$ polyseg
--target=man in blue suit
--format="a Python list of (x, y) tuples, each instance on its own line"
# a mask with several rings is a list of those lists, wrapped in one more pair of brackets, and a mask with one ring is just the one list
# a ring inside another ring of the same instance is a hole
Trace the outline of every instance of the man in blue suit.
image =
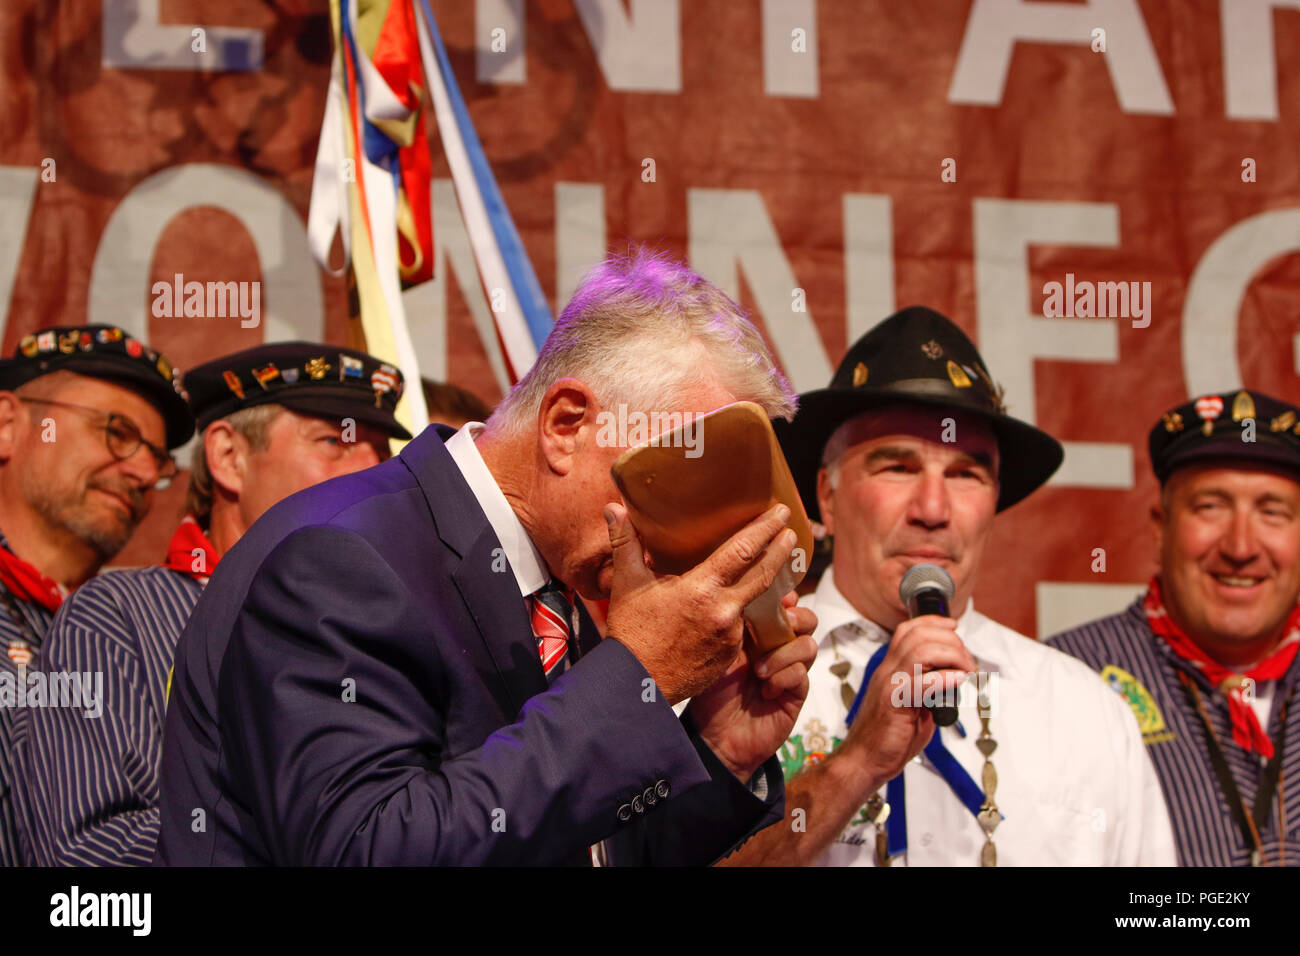
[[(773, 417), (791, 417), (794, 397), (756, 331), (732, 300), (681, 265), (640, 254), (598, 266), (575, 294), (530, 371), (484, 425), (429, 428), (388, 463), (300, 492), (266, 513), (223, 558), (179, 642), (163, 745), (161, 835), (155, 862), (166, 864), (683, 864), (712, 862), (784, 813), (782, 773), (773, 755), (790, 731), (807, 692), (814, 617), (788, 605), (796, 641), (752, 661), (744, 652), (741, 609), (766, 589), (795, 546), (781, 506), (758, 518), (685, 576), (654, 576), (608, 472), (623, 447), (600, 437), (614, 412), (703, 412), (736, 400), (756, 401)], [(604, 641), (570, 591), (610, 602)], [(692, 698), (680, 720), (671, 705)]]

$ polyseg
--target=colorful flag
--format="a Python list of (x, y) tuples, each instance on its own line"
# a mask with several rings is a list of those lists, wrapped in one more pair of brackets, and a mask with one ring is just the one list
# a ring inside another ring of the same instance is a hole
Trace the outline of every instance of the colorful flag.
[[(327, 269), (329, 250), (336, 232), (342, 231), (345, 256), (355, 279), (367, 352), (398, 366), (409, 379), (419, 381), (419, 370), (401, 299), (403, 261), (412, 277), (432, 268), (431, 225), (425, 230), (419, 222), (432, 222), (428, 196), (430, 167), (419, 158), (421, 148), (427, 161), (428, 145), (418, 107), (422, 99), (418, 61), (413, 60), (412, 0), (330, 0), (335, 58), (317, 158), (308, 223), (309, 242), (318, 261)], [(421, 389), (411, 389), (397, 410), (397, 418), (413, 432), (419, 432), (428, 422)], [(374, 62), (377, 54), (393, 82), (407, 84), (397, 93)], [(418, 182), (422, 197), (410, 196), (406, 182)], [(407, 143), (408, 157), (403, 164), (401, 140)], [(399, 234), (403, 237), (405, 252), (399, 252)]]
[[(479, 141), (427, 0), (417, 0), (423, 16), (417, 19), (422, 57), (443, 145), (485, 293), (494, 304), (492, 314), (513, 383), (529, 370), (553, 324), (550, 310)], [(501, 290), (500, 309), (496, 305), (495, 290)]]
[(253, 377), (265, 391), (267, 383), (279, 377), (279, 371), (274, 363), (269, 363), (261, 369), (255, 368), (251, 369)]
[[(330, 0), (336, 52), (315, 170), (308, 226), (312, 253), (327, 270), (334, 234), (341, 232), (345, 263), (355, 278), (367, 351), (401, 369), (408, 383), (420, 378), (401, 299), (401, 285), (431, 277), (434, 263), (430, 200), (432, 164), (422, 99), (428, 93), (486, 296), (493, 302), (493, 317), (511, 379), (516, 382), (531, 366), (552, 325), (550, 311), (478, 139), (426, 0)], [(396, 414), (414, 432), (428, 422), (421, 389), (407, 389)]]
[(347, 378), (363, 378), (364, 365), (363, 361), (346, 355), (340, 354), (340, 382)]

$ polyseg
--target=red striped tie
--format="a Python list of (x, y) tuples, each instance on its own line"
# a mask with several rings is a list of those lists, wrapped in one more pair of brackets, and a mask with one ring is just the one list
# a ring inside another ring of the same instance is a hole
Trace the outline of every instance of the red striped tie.
[(553, 682), (564, 670), (571, 630), (570, 624), (573, 608), (566, 590), (553, 581), (531, 595), (531, 625), (538, 644), (539, 654), (548, 682)]

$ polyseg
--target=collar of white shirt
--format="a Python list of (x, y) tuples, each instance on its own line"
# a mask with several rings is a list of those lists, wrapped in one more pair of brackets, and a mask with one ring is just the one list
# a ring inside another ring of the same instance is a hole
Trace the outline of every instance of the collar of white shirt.
[[(891, 633), (856, 610), (834, 583), (833, 569), (828, 567), (821, 578), (811, 600), (800, 603), (810, 603), (818, 618), (816, 636), (820, 653), (829, 648), (831, 633), (842, 644), (850, 644), (858, 640), (879, 644), (889, 639)], [(975, 611), (973, 600), (969, 600), (965, 610), (958, 619), (958, 633), (983, 670), (998, 671), (1005, 677), (1010, 677), (1014, 668), (1011, 650), (994, 630), (983, 626), (987, 619)], [(856, 623), (856, 628), (844, 626)]]
[(499, 541), (515, 577), (522, 596), (528, 596), (540, 589), (551, 579), (544, 561), (483, 460), (474, 442), (486, 427), (483, 423), (469, 422), (446, 442), (446, 447), (464, 477)]

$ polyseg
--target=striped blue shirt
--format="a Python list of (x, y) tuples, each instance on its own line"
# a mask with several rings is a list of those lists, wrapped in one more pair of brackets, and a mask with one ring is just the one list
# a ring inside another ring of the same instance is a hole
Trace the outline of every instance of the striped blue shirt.
[[(22, 860), (20, 835), (15, 804), (16, 772), (14, 754), (21, 728), (16, 726), (16, 719), (23, 710), (15, 703), (0, 695), (0, 866), (17, 866)], [(28, 673), (41, 665), (39, 651), (53, 615), (43, 605), (11, 597), (26, 626), (21, 629), (13, 620), (6, 604), (0, 603), (0, 679), (15, 687), (19, 677), (17, 664), (9, 657), (9, 651), (15, 640), (22, 640), (31, 647), (34, 657), (26, 668)], [(0, 547), (9, 549), (4, 536), (0, 533)]]
[[(1246, 842), (1232, 814), (1213, 769), (1204, 726), (1177, 673), (1183, 671), (1194, 679), (1241, 796), (1252, 808), (1264, 773), (1257, 754), (1248, 753), (1233, 741), (1227, 701), (1196, 668), (1179, 658), (1148, 626), (1141, 597), (1125, 611), (1049, 638), (1049, 644), (1089, 664), (1126, 698), (1137, 715), (1170, 812), (1181, 864), (1189, 866), (1249, 866), (1253, 847)], [(1292, 806), (1286, 816), (1286, 864), (1300, 865), (1300, 768), (1300, 701), (1294, 692), (1300, 677), (1299, 656), (1287, 673), (1275, 684), (1266, 731), (1276, 746), (1285, 734), (1281, 784), (1274, 796), (1270, 814), (1259, 834), (1267, 863), (1278, 865), (1282, 843), (1280, 824), (1286, 784), (1292, 789)], [(1290, 700), (1285, 729), (1279, 726), (1281, 705)]]
[(42, 648), (42, 668), (51, 671), (103, 674), (101, 715), (89, 716), (80, 708), (27, 708), (18, 719), (26, 724), (17, 756), (20, 781), (17, 797), (24, 831), (23, 862), (40, 865), (147, 865), (152, 859), (159, 828), (159, 773), (166, 690), (177, 641), (202, 591), (202, 585), (191, 577), (163, 567), (107, 572), (86, 583), (64, 602), (49, 629)]

